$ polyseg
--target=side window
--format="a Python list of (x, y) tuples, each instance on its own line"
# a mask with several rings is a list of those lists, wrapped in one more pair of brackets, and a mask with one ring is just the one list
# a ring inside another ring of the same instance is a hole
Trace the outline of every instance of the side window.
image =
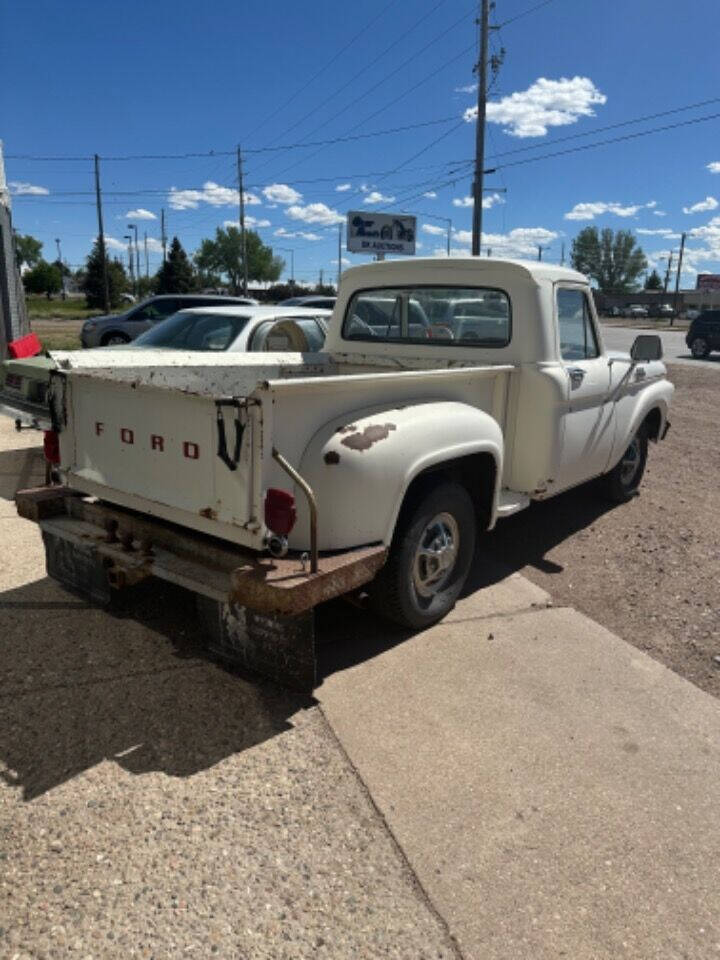
[(557, 311), (561, 359), (570, 361), (597, 358), (599, 351), (586, 294), (580, 289), (559, 288), (557, 292)]
[(154, 322), (158, 321), (178, 311), (178, 302), (174, 299), (161, 299), (147, 304), (135, 313), (132, 319), (137, 321), (146, 320)]

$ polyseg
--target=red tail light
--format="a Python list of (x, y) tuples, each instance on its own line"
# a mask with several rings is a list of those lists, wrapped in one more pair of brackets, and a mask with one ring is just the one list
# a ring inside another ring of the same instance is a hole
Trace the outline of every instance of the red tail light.
[(266, 494), (264, 513), (265, 513), (265, 523), (269, 530), (280, 536), (288, 536), (295, 524), (296, 518), (295, 497), (291, 494), (281, 489), (269, 488)]
[(60, 458), (59, 437), (57, 433), (53, 431), (44, 431), (44, 437), (43, 446), (45, 459), (52, 464), (60, 464)]

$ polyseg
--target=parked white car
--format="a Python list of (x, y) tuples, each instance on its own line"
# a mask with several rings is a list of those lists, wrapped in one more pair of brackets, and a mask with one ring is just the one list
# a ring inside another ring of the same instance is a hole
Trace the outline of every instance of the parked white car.
[(624, 312), (624, 316), (628, 318), (647, 318), (649, 314), (648, 310), (645, 306), (637, 304), (626, 306)]
[[(672, 393), (657, 335), (639, 335), (630, 354), (605, 351), (589, 282), (580, 273), (550, 264), (469, 258), (383, 261), (345, 271), (323, 353), (207, 353), (165, 352), (164, 356), (107, 352), (106, 369), (77, 367), (68, 353), (50, 389), (63, 487), (17, 494), (18, 511), (42, 525), (49, 574), (96, 598), (150, 575), (178, 582), (199, 594), (215, 644), (227, 657), (288, 682), (311, 686), (313, 673), (311, 608), (330, 597), (363, 589), (375, 610), (408, 628), (423, 629), (451, 610), (468, 576), (478, 535), (501, 519), (592, 479), (615, 503), (629, 500), (639, 489), (651, 441), (664, 439)], [(438, 299), (462, 302), (464, 319), (441, 337), (429, 336), (425, 321)]]

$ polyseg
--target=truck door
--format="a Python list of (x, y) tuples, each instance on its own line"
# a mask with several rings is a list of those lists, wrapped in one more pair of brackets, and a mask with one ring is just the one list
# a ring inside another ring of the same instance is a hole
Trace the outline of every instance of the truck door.
[(556, 285), (556, 317), (559, 353), (566, 377), (566, 397), (562, 419), (560, 464), (555, 489), (571, 486), (603, 473), (610, 457), (613, 441), (613, 405), (610, 400), (610, 368), (607, 357), (602, 355), (590, 301), (585, 288), (568, 284)]

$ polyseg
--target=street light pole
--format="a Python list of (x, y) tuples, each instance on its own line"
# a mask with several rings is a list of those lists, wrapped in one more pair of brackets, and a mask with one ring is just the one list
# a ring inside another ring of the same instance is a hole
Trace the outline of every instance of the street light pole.
[(138, 295), (139, 293), (140, 265), (139, 247), (138, 240), (138, 230), (136, 224), (128, 224), (127, 228), (134, 231), (136, 266), (135, 277), (136, 275), (136, 283), (135, 294)]
[(124, 239), (128, 240), (128, 261), (130, 278), (133, 291), (135, 291), (135, 283), (133, 259), (132, 240), (132, 235), (124, 235)]
[(291, 269), (290, 286), (293, 291), (294, 289), (294, 249), (290, 248), (276, 247), (276, 249), (280, 250), (287, 253), (290, 253), (291, 257)]

